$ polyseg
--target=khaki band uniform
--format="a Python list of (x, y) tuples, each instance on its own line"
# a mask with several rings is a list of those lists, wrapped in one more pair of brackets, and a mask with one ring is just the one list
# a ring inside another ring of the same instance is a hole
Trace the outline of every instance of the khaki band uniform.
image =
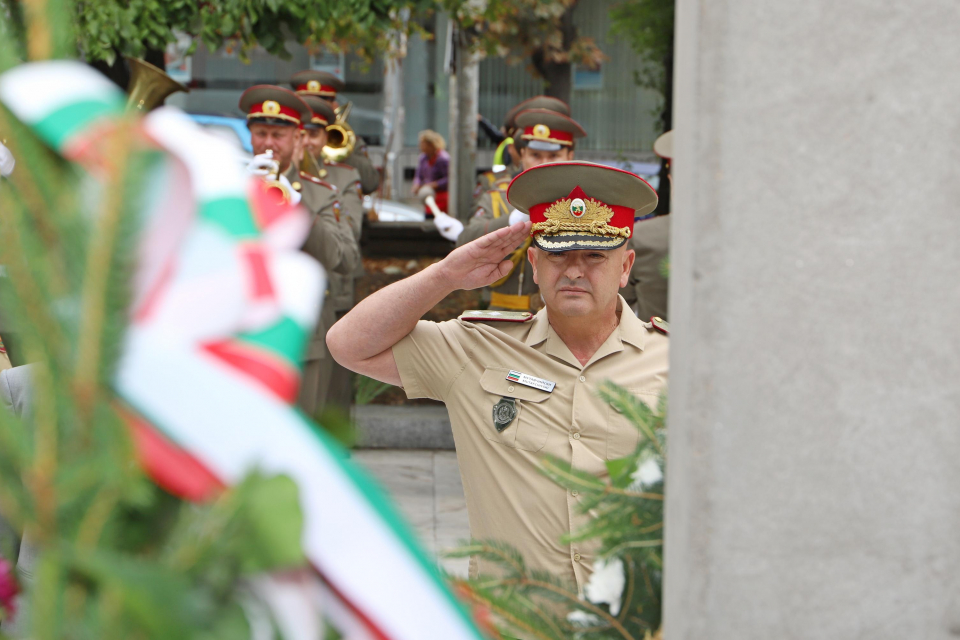
[[(360, 254), (359, 240), (362, 228), (363, 212), (359, 171), (348, 165), (341, 163), (324, 163), (321, 169), (322, 178), (337, 186), (341, 204), (341, 221), (349, 225), (354, 236), (358, 258), (355, 270), (347, 274), (330, 274), (330, 296), (329, 303), (337, 322), (354, 306), (356, 279), (362, 275), (363, 269)], [(353, 373), (331, 358), (327, 358), (321, 367), (320, 380), (320, 388), (326, 390), (323, 407), (335, 406), (347, 413), (353, 401)]]
[[(313, 215), (313, 224), (303, 248), (304, 252), (318, 260), (324, 267), (328, 276), (353, 274), (359, 263), (359, 249), (351, 227), (341, 215), (337, 191), (334, 186), (291, 167), (285, 174), (295, 188), (299, 187), (302, 198), (301, 202)], [(312, 416), (326, 404), (329, 388), (323, 381), (323, 372), (331, 366), (333, 359), (328, 353), (325, 341), (326, 331), (336, 320), (336, 311), (333, 305), (327, 303), (326, 295), (318, 324), (310, 341), (306, 355), (300, 394), (298, 403), (305, 413)]]
[[(530, 245), (528, 240), (507, 257), (515, 264), (507, 276), (489, 287), (489, 308), (495, 310), (534, 311), (542, 307), (539, 290), (533, 279), (532, 270), (525, 252)], [(461, 246), (493, 231), (509, 226), (509, 217), (512, 210), (506, 199), (506, 190), (514, 176), (509, 175), (498, 180), (492, 189), (485, 191), (478, 200), (476, 212), (457, 239), (457, 247)]]
[[(539, 97), (523, 102), (508, 114), (509, 123), (515, 130), (515, 134), (523, 143), (535, 148), (555, 151), (565, 147), (572, 148), (575, 139), (587, 135), (580, 125), (560, 111), (566, 104), (553, 98)], [(507, 257), (513, 264), (510, 274), (489, 286), (489, 308), (493, 310), (536, 311), (543, 306), (526, 254), (530, 244), (529, 238)], [(486, 234), (509, 225), (509, 217), (513, 207), (508, 204), (505, 195), (513, 176), (506, 176), (497, 181), (494, 188), (484, 192), (477, 203), (476, 213), (458, 237), (457, 245), (461, 246)], [(551, 108), (529, 108), (518, 110), (523, 105), (551, 104)]]
[[(634, 452), (640, 431), (598, 397), (598, 388), (605, 380), (613, 380), (655, 408), (667, 385), (669, 343), (664, 324), (643, 323), (618, 297), (619, 324), (586, 364), (582, 365), (551, 326), (548, 308), (533, 315), (525, 312), (467, 311), (456, 320), (438, 323), (422, 321), (391, 350), (408, 398), (431, 398), (445, 403), (451, 420), (473, 539), (499, 540), (516, 547), (531, 567), (548, 571), (576, 584), (581, 592), (589, 577), (596, 550), (594, 544), (561, 543), (561, 537), (586, 525), (589, 516), (578, 513), (579, 496), (560, 487), (539, 472), (539, 461), (547, 454), (604, 479), (608, 476), (606, 462)], [(613, 249), (622, 246), (630, 235), (635, 211), (643, 216), (656, 206), (656, 193), (636, 175), (591, 163), (558, 163), (536, 167), (516, 177), (507, 193), (512, 206), (531, 215), (533, 243), (545, 251)], [(471, 576), (493, 575), (498, 569), (474, 557), (470, 565)], [(533, 382), (516, 374), (525, 374), (539, 380)], [(556, 383), (552, 390), (538, 383)]]
[[(352, 231), (358, 256), (360, 251), (359, 242), (364, 214), (359, 172), (349, 165), (327, 161), (321, 156), (308, 166), (319, 173), (319, 178), (336, 186), (339, 197), (341, 221), (349, 225)], [(319, 377), (319, 388), (325, 391), (322, 407), (336, 406), (348, 412), (353, 399), (353, 374), (330, 357), (322, 362)], [(329, 293), (324, 306), (334, 313), (331, 322), (336, 322), (352, 308), (354, 301), (356, 278), (363, 274), (362, 264), (358, 259), (355, 272), (346, 274), (329, 273)], [(336, 120), (336, 114), (329, 102), (316, 95), (310, 95), (306, 89), (299, 94), (313, 112), (311, 124), (305, 127), (315, 129), (326, 126)], [(308, 80), (305, 87), (312, 88)], [(310, 74), (315, 72), (302, 72)]]
[(645, 320), (656, 316), (668, 320), (668, 278), (662, 275), (669, 252), (670, 215), (663, 215), (636, 222), (630, 246), (636, 253), (636, 258), (631, 272), (627, 289), (631, 290), (633, 301), (638, 317)]
[[(669, 279), (665, 272), (669, 265), (670, 219), (669, 214), (637, 221), (630, 245), (637, 255), (631, 272), (628, 287), (622, 291), (629, 302), (634, 305), (638, 316), (643, 319), (658, 317), (668, 320), (668, 289)], [(673, 132), (668, 131), (657, 138), (654, 144), (654, 152), (669, 163), (673, 155)]]
[[(315, 96), (330, 102), (336, 100), (337, 94), (346, 88), (345, 82), (337, 76), (329, 72), (313, 70), (304, 70), (293, 75), (290, 81), (291, 85), (299, 96)], [(368, 155), (367, 144), (362, 137), (356, 134), (356, 142), (353, 153), (344, 160), (345, 164), (357, 170), (359, 175), (362, 194), (368, 194), (376, 191), (380, 183), (380, 174), (373, 165)]]
[[(311, 213), (311, 226), (302, 250), (320, 262), (329, 276), (334, 273), (349, 274), (356, 269), (359, 258), (357, 243), (349, 224), (340, 220), (340, 208), (336, 187), (301, 171), (292, 163), (283, 174), (301, 197), (300, 203)], [(258, 85), (244, 91), (238, 105), (247, 115), (248, 123), (259, 123), (273, 126), (296, 127), (311, 124), (314, 114), (309, 105), (292, 91), (272, 85)], [(326, 348), (325, 335), (335, 316), (333, 309), (324, 303), (317, 326), (307, 346), (298, 404), (306, 414), (313, 416), (325, 400), (326, 391), (320, 384), (321, 365), (332, 360)]]

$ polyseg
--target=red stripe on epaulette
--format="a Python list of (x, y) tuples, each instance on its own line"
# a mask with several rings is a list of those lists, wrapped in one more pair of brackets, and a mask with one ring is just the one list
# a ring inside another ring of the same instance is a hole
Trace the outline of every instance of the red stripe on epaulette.
[(334, 191), (338, 191), (337, 190), (336, 186), (330, 183), (320, 179), (307, 173), (301, 171), (299, 175), (303, 179), (325, 187)]
[(669, 328), (668, 323), (661, 318), (656, 316), (650, 318), (650, 322), (653, 328), (664, 335), (669, 336)]

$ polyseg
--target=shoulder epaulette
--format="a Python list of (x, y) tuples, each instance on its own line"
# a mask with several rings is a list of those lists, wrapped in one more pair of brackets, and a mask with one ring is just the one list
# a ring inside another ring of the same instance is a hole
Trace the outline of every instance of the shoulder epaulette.
[(523, 323), (533, 320), (535, 316), (531, 312), (508, 311), (474, 310), (469, 310), (462, 313), (458, 319), (468, 321), (485, 321), (516, 322)]
[(659, 317), (655, 316), (651, 318), (649, 323), (650, 327), (665, 335), (669, 336), (669, 327), (667, 322)]
[(324, 164), (328, 166), (333, 166), (341, 168), (350, 169), (356, 170), (356, 168), (348, 164), (341, 162), (329, 162)]
[(319, 185), (323, 186), (336, 192), (337, 190), (336, 186), (305, 172), (301, 171), (299, 175), (301, 179), (306, 180)]

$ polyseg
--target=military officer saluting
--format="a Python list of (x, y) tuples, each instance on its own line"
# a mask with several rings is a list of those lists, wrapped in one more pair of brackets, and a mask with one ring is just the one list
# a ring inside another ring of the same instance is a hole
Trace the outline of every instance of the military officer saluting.
[[(587, 136), (582, 127), (570, 117), (549, 109), (538, 108), (521, 111), (515, 118), (517, 136), (521, 142), (520, 155), (521, 166), (525, 170), (548, 163), (572, 160), (574, 155), (575, 139)], [(531, 278), (526, 256), (530, 242), (528, 238), (508, 256), (514, 266), (508, 274), (491, 285), (489, 308), (495, 310), (534, 311), (541, 307), (536, 285)], [(495, 189), (487, 190), (479, 200), (476, 213), (458, 237), (457, 242), (461, 246), (497, 229), (503, 228), (528, 217), (507, 204), (504, 191), (506, 185), (501, 180)]]
[[(340, 197), (341, 217), (350, 224), (357, 242), (357, 251), (359, 255), (359, 242), (364, 214), (359, 172), (348, 164), (326, 161), (321, 152), (327, 141), (326, 126), (335, 120), (336, 115), (330, 103), (316, 96), (301, 95), (313, 112), (311, 122), (304, 125), (304, 138), (305, 164), (322, 179), (336, 186)], [(326, 359), (321, 370), (320, 385), (326, 392), (324, 406), (337, 406), (344, 412), (348, 412), (353, 398), (352, 374), (331, 359)], [(330, 274), (329, 295), (324, 305), (331, 307), (338, 321), (354, 304), (355, 278), (357, 272), (350, 274)]]
[[(357, 244), (349, 224), (340, 220), (337, 192), (334, 186), (300, 171), (293, 160), (301, 138), (301, 124), (311, 120), (312, 112), (308, 105), (294, 93), (286, 89), (270, 85), (259, 85), (250, 88), (241, 95), (239, 106), (246, 113), (255, 157), (254, 164), (260, 166), (267, 160), (275, 163), (280, 173), (301, 196), (300, 204), (312, 213), (312, 225), (302, 250), (321, 262), (328, 274), (353, 272), (359, 260)], [(317, 327), (308, 347), (306, 357), (299, 402), (306, 414), (313, 415), (324, 398), (319, 384), (322, 362), (330, 359), (324, 340), (326, 330), (335, 320), (334, 312), (325, 304)]]
[[(403, 387), (410, 398), (426, 397), (444, 402), (450, 415), (473, 539), (498, 539), (517, 547), (530, 566), (573, 580), (582, 589), (590, 574), (595, 548), (580, 542), (561, 542), (562, 536), (584, 525), (589, 517), (578, 514), (578, 496), (554, 484), (537, 470), (540, 458), (549, 454), (602, 478), (607, 475), (606, 461), (632, 453), (639, 438), (638, 430), (597, 396), (598, 386), (612, 379), (654, 407), (669, 377), (667, 328), (641, 322), (617, 293), (627, 280), (635, 255), (626, 245), (636, 217), (656, 208), (657, 194), (645, 181), (628, 172), (590, 163), (572, 162), (541, 165), (518, 175), (507, 192), (510, 204), (531, 218), (497, 230), (454, 250), (443, 260), (362, 300), (327, 336), (332, 355), (345, 366), (367, 376)], [(528, 257), (546, 306), (536, 314), (513, 312), (465, 312), (458, 320), (436, 323), (418, 319), (453, 290), (478, 288), (504, 277), (513, 266), (502, 258), (532, 234)], [(496, 570), (475, 559), (470, 566), (473, 576)]]
[[(299, 96), (315, 96), (327, 101), (334, 110), (338, 109), (337, 93), (344, 90), (346, 85), (340, 78), (328, 72), (312, 70), (304, 70), (293, 75), (290, 82), (293, 88)], [(355, 150), (343, 160), (344, 163), (357, 169), (361, 177), (361, 186), (364, 194), (370, 194), (378, 188), (380, 181), (380, 174), (373, 165), (368, 155), (366, 142), (357, 134)]]

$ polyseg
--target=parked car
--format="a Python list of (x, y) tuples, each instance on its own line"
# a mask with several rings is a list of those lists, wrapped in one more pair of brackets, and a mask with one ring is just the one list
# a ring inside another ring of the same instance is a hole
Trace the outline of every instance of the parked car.
[(232, 142), (245, 152), (252, 155), (253, 151), (250, 132), (247, 126), (246, 120), (240, 118), (227, 116), (200, 114), (188, 114), (189, 117), (213, 134)]
[(366, 211), (375, 210), (378, 220), (384, 222), (421, 222), (425, 221), (425, 212), (423, 208), (390, 200), (377, 200), (368, 195), (363, 198), (363, 206)]

